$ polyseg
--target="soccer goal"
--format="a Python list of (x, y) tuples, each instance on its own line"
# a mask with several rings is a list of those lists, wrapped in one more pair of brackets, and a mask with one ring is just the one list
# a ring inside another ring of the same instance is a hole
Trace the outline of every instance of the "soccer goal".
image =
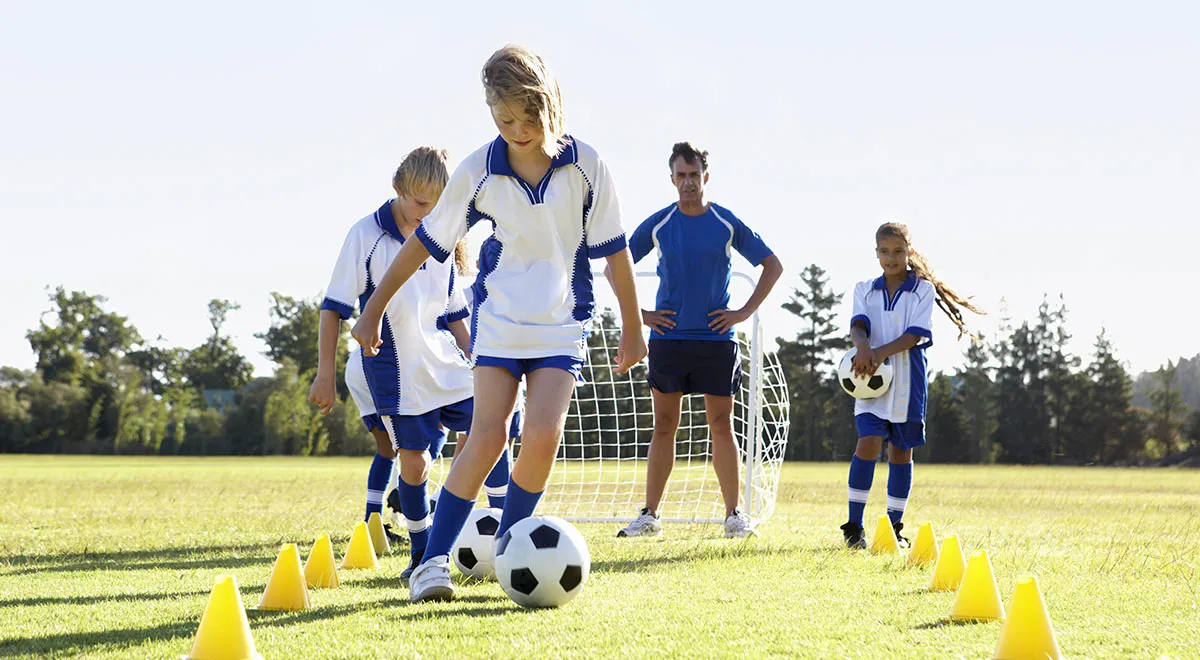
[[(624, 376), (613, 371), (620, 333), (614, 298), (602, 273), (595, 273), (597, 311), (588, 341), (588, 358), (584, 368), (586, 383), (577, 387), (570, 405), (565, 431), (551, 481), (539, 506), (539, 514), (560, 516), (575, 521), (627, 521), (635, 517), (644, 503), (647, 457), (653, 430), (652, 403), (645, 360)], [(740, 461), (740, 507), (758, 524), (773, 514), (789, 425), (789, 399), (787, 385), (775, 353), (764, 350), (762, 327), (757, 314), (737, 328), (742, 370), (741, 389), (735, 398), (733, 427)], [(725, 511), (712, 464), (711, 444), (705, 417), (703, 395), (684, 396), (681, 419), (676, 438), (676, 462), (659, 511), (664, 522), (722, 522)], [(658, 283), (655, 272), (638, 272), (641, 300), (654, 301), (651, 285)], [(735, 273), (738, 284), (755, 283), (747, 274)]]

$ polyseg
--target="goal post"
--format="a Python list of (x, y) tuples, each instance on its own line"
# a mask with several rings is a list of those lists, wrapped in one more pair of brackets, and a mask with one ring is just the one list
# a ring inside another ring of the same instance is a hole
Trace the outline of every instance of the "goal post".
[[(626, 521), (635, 517), (644, 504), (648, 453), (654, 428), (652, 403), (645, 359), (624, 375), (613, 372), (620, 334), (615, 299), (602, 272), (595, 273), (596, 313), (587, 342), (588, 349), (583, 371), (585, 382), (575, 389), (568, 412), (565, 429), (549, 484), (539, 505), (539, 514), (560, 516), (577, 522)], [(775, 353), (764, 350), (762, 324), (757, 313), (736, 328), (740, 354), (741, 386), (734, 398), (733, 426), (738, 455), (740, 508), (757, 524), (773, 515), (789, 424), (789, 402), (787, 385)], [(725, 510), (712, 463), (711, 445), (702, 395), (687, 395), (682, 398), (680, 423), (675, 440), (675, 465), (658, 511), (664, 522), (723, 522)], [(640, 299), (654, 301), (651, 287), (658, 282), (654, 272), (637, 272)], [(744, 273), (733, 273), (739, 285), (754, 286), (756, 281)], [(434, 469), (434, 479), (439, 482), (449, 462), (443, 458)]]

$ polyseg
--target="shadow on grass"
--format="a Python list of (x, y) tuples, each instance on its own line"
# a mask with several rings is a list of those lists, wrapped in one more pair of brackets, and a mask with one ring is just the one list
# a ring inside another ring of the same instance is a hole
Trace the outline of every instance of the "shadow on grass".
[[(378, 610), (379, 614), (391, 620), (412, 621), (432, 618), (459, 617), (490, 617), (516, 612), (536, 611), (519, 607), (501, 595), (488, 596), (474, 594), (460, 597), (451, 603), (431, 608), (427, 606), (416, 607), (405, 597), (393, 597), (344, 605), (318, 607), (298, 612), (260, 611), (246, 610), (252, 629), (275, 628), (339, 618), (366, 611)], [(68, 652), (93, 652), (103, 649), (138, 646), (146, 643), (180, 639), (180, 651), (184, 653), (199, 624), (199, 618), (149, 627), (39, 636), (34, 637), (0, 639), (0, 657), (10, 657), (29, 654), (46, 655)], [(185, 596), (191, 594), (169, 594), (162, 597)]]
[(939, 620), (918, 625), (911, 628), (914, 630), (928, 630), (952, 627), (963, 627), (973, 625), (993, 623), (992, 621), (974, 620), (956, 620), (948, 618), (944, 618)]
[(0, 600), (0, 608), (47, 605), (87, 605), (104, 602), (164, 600), (209, 594), (209, 591), (193, 591), (191, 592), (161, 593), (139, 594), (123, 594), (84, 596), (42, 597), (30, 597), (4, 600)]
[(197, 547), (193, 548), (166, 548), (155, 550), (140, 550), (105, 552), (90, 552), (36, 555), (17, 555), (3, 558), (4, 565), (0, 565), (0, 576), (7, 575), (11, 576), (55, 572), (72, 572), (106, 570), (178, 569), (205, 568), (236, 568), (253, 564), (274, 562), (274, 558), (269, 556), (251, 557), (210, 557), (214, 554), (241, 553), (257, 553), (278, 548), (282, 543), (268, 543)]
[(0, 657), (10, 657), (29, 654), (45, 655), (58, 654), (69, 651), (83, 652), (94, 651), (103, 648), (135, 647), (145, 643), (169, 640), (180, 638), (180, 651), (186, 652), (186, 643), (182, 641), (193, 635), (198, 625), (197, 620), (175, 622), (152, 627), (79, 633), (70, 633), (23, 638), (0, 639)]

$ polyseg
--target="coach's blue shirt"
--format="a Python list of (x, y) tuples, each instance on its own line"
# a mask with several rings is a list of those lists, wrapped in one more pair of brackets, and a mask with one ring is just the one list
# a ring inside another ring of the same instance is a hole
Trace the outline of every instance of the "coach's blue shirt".
[(681, 212), (676, 203), (650, 216), (637, 227), (628, 242), (635, 263), (655, 249), (658, 254), (657, 273), (660, 279), (655, 309), (675, 311), (675, 327), (662, 335), (653, 330), (651, 338), (711, 340), (734, 340), (734, 331), (719, 333), (709, 328), (709, 313), (728, 308), (732, 267), (731, 260), (732, 250), (736, 250), (755, 267), (773, 253), (758, 235), (727, 209), (712, 203), (701, 216), (689, 216)]

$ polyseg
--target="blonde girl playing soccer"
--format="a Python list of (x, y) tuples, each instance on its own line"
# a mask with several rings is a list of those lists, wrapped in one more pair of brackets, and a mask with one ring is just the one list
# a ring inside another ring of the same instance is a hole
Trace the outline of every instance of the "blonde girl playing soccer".
[(888, 444), (889, 469), (887, 511), (898, 538), (905, 547), (908, 541), (900, 535), (903, 525), (901, 521), (911, 488), (913, 471), (912, 449), (926, 443), (924, 428), (927, 387), (927, 366), (925, 350), (932, 345), (932, 312), (935, 302), (959, 328), (959, 338), (967, 334), (960, 307), (980, 314), (984, 313), (936, 277), (925, 258), (913, 249), (908, 227), (894, 222), (881, 225), (875, 233), (876, 255), (883, 270), (882, 276), (856, 284), (850, 335), (856, 350), (852, 368), (857, 375), (871, 376), (886, 359), (891, 359), (894, 380), (886, 393), (877, 399), (856, 399), (855, 412), (859, 438), (849, 471), (849, 521), (841, 527), (848, 548), (866, 548), (863, 530), (864, 511), (874, 475), (875, 464), (885, 440)]
[(475, 393), (474, 417), (468, 439), (451, 468), (441, 492), (424, 560), (411, 575), (411, 601), (453, 599), (449, 554), (470, 512), (483, 482), (503, 450), (520, 380), (526, 380), (526, 406), (521, 453), (513, 466), (498, 538), (517, 521), (532, 515), (549, 478), (558, 449), (573, 388), (579, 382), (594, 305), (590, 259), (607, 259), (623, 323), (615, 370), (623, 374), (647, 354), (630, 258), (610, 172), (592, 147), (566, 134), (559, 86), (541, 57), (519, 46), (505, 46), (491, 56), (481, 72), (486, 101), (500, 136), (466, 158), (455, 170), (439, 202), (389, 268), (351, 333), (368, 356), (380, 345), (380, 312), (429, 255), (443, 262), (466, 231), (481, 220), (492, 223), (493, 233), (483, 244), (474, 295), (471, 335)]

